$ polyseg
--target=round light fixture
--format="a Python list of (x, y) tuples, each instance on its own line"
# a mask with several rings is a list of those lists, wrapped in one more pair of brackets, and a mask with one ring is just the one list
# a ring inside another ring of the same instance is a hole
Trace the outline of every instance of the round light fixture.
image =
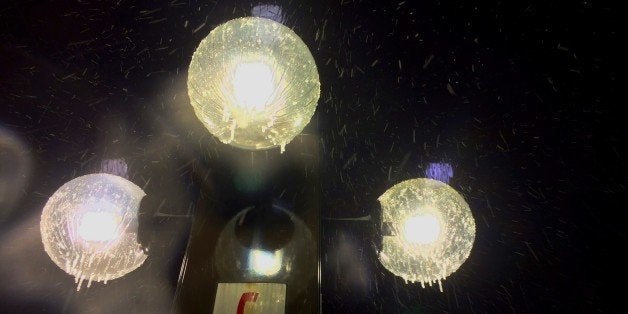
[(145, 261), (146, 255), (137, 241), (138, 213), (140, 202), (145, 194), (142, 189), (126, 179), (110, 174), (101, 173), (82, 176), (72, 180), (63, 185), (50, 197), (43, 210), (40, 223), (40, 229), (45, 250), (55, 264), (74, 277), (78, 284), (77, 291), (81, 286), (83, 281), (88, 279), (88, 288), (92, 281), (106, 281), (123, 276), (137, 268)]
[(379, 253), (379, 259), (383, 266), (393, 273), (411, 282), (419, 282), (423, 285), (437, 283), (442, 292), (442, 280), (457, 270), (468, 257), (472, 248), (475, 237), (475, 223), (470, 208), (462, 196), (447, 184), (433, 179), (421, 178), (403, 181), (390, 188), (378, 199), (382, 207), (382, 220), (392, 234), (384, 235), (382, 249)]
[(232, 20), (218, 26), (200, 43), (192, 57), (188, 74), (188, 94), (196, 115), (208, 130), (222, 142), (238, 147), (253, 150), (264, 149), (280, 146), (283, 151), (286, 144), (299, 134), (310, 120), (316, 108), (320, 93), (319, 77), (314, 59), (304, 42), (290, 28), (269, 19), (254, 17), (246, 17)]

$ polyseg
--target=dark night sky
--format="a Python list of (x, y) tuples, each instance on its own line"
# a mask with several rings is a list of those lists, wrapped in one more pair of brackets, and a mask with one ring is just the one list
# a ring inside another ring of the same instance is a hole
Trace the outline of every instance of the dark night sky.
[[(617, 251), (626, 244), (625, 206), (620, 205), (626, 194), (626, 167), (621, 147), (625, 134), (619, 109), (619, 77), (625, 74), (619, 41), (624, 19), (618, 9), (593, 1), (342, 1), (274, 1), (282, 7), (286, 22), (308, 45), (320, 70), (321, 94), (317, 111), (303, 133), (317, 136), (320, 153), (322, 312), (406, 313), (425, 312), (616, 312), (609, 286), (624, 282)], [(99, 307), (103, 312), (169, 312), (198, 192), (210, 183), (202, 181), (232, 151), (212, 138), (193, 115), (185, 87), (187, 67), (196, 46), (215, 26), (236, 17), (247, 16), (258, 1), (127, 1), (71, 2), (3, 1), (0, 7), (0, 154), (0, 206), (0, 312), (82, 312)], [(75, 283), (48, 259), (39, 240), (39, 215), (48, 197), (67, 180), (95, 171), (102, 159), (123, 157), (129, 164), (131, 180), (147, 191), (145, 227), (152, 254), (145, 265), (122, 279), (75, 293)], [(423, 176), (429, 162), (448, 162), (455, 171), (450, 185), (462, 193), (472, 209), (477, 228), (476, 242), (467, 262), (444, 282), (444, 292), (405, 283), (382, 267), (377, 260), (379, 195), (399, 181)], [(371, 220), (341, 220), (368, 216)]]

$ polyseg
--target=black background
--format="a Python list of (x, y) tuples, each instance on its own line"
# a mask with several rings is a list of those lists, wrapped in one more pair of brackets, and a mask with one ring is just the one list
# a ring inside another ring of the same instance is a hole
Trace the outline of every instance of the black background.
[[(612, 285), (624, 282), (623, 250), (626, 246), (624, 131), (619, 79), (625, 75), (620, 33), (625, 27), (621, 11), (597, 1), (342, 1), (279, 1), (286, 22), (310, 48), (318, 66), (322, 85), (318, 109), (304, 132), (320, 138), (322, 312), (598, 312), (613, 311), (617, 298)], [(68, 2), (2, 1), (0, 15), (0, 145), (2, 174), (17, 166), (28, 168), (26, 184), (12, 186), (18, 199), (2, 209), (0, 239), (1, 312), (169, 312), (197, 197), (207, 173), (224, 158), (225, 148), (207, 133), (191, 111), (185, 85), (188, 65), (196, 45), (217, 25), (235, 17), (248, 16), (255, 1), (119, 1)], [(145, 189), (142, 238), (152, 254), (142, 267), (121, 279), (76, 292), (74, 282), (46, 257), (39, 235), (39, 216), (47, 198), (67, 180), (96, 171), (102, 159), (123, 157), (129, 163), (131, 180)], [(466, 197), (476, 220), (477, 232), (475, 245), (467, 262), (444, 282), (444, 292), (403, 282), (381, 266), (377, 260), (379, 195), (400, 180), (423, 176), (429, 162), (448, 162), (455, 171), (450, 184)], [(8, 155), (9, 143), (22, 143), (21, 154)], [(8, 175), (0, 178), (4, 183), (19, 182)]]

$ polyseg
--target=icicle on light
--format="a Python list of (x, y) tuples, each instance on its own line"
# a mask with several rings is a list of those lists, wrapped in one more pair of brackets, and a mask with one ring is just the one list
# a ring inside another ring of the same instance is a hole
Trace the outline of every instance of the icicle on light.
[(299, 134), (310, 120), (316, 108), (320, 93), (320, 82), (315, 62), (306, 45), (292, 30), (281, 24), (271, 20), (257, 17), (246, 17), (232, 20), (218, 26), (200, 43), (192, 57), (188, 74), (188, 92), (191, 103), (197, 116), (207, 129), (222, 142), (238, 147), (253, 150), (264, 149), (280, 146), (282, 153), (286, 144)]
[(378, 199), (383, 209), (382, 220), (384, 224), (388, 224), (391, 228), (393, 235), (384, 235), (382, 249), (379, 255), (379, 259), (383, 266), (393, 273), (408, 281), (421, 283), (423, 287), (437, 282), (442, 293), (442, 280), (457, 270), (468, 257), (472, 248), (475, 236), (475, 223), (469, 207), (461, 195), (448, 185), (436, 180), (424, 178), (403, 181), (390, 188)]
[(106, 281), (121, 277), (141, 266), (147, 257), (137, 240), (138, 222), (137, 218), (140, 202), (145, 194), (142, 189), (126, 179), (110, 174), (101, 173), (82, 176), (65, 183), (50, 197), (43, 210), (40, 225), (40, 229), (45, 250), (55, 264), (69, 274), (75, 277), (78, 291), (85, 279), (90, 287), (92, 281)]

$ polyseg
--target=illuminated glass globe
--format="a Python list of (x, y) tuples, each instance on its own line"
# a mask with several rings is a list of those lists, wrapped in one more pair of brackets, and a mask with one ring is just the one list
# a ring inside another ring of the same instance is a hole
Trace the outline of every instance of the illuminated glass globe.
[(380, 263), (393, 273), (411, 282), (419, 282), (423, 285), (437, 283), (442, 292), (442, 280), (457, 270), (468, 257), (472, 248), (475, 237), (475, 223), (470, 208), (462, 196), (447, 184), (433, 179), (422, 178), (408, 180), (397, 184), (388, 190), (378, 199), (382, 207), (382, 221), (390, 227), (392, 235), (383, 235), (383, 246), (379, 256)]
[(320, 93), (320, 82), (315, 62), (306, 45), (292, 30), (281, 24), (271, 20), (257, 17), (247, 17), (232, 20), (218, 26), (200, 43), (192, 57), (188, 74), (188, 92), (191, 103), (198, 118), (211, 133), (224, 143), (251, 150), (265, 149), (280, 146), (282, 151), (287, 143), (302, 131), (311, 118), (316, 108)]
[(53, 194), (45, 205), (41, 218), (40, 229), (45, 250), (54, 263), (70, 275), (74, 276), (79, 290), (83, 281), (87, 279), (89, 288), (92, 281), (106, 281), (123, 276), (139, 267), (146, 260), (146, 255), (137, 240), (138, 212), (141, 200), (145, 194), (142, 189), (126, 179), (110, 174), (101, 173), (82, 176), (65, 183)]

